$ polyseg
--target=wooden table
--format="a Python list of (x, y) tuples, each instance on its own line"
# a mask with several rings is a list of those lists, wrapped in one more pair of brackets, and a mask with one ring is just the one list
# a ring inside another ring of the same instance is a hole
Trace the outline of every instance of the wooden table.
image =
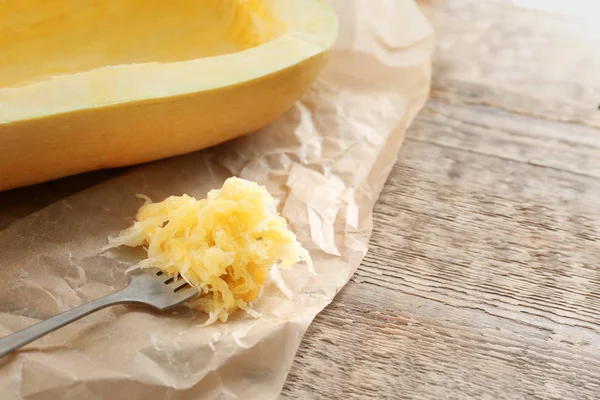
[[(506, 0), (421, 0), (438, 34), (431, 99), (412, 127), (375, 210), (375, 226), (369, 253), (353, 279), (312, 325), (304, 339), (282, 393), (282, 399), (465, 399), (600, 399), (600, 109), (600, 28), (579, 21), (515, 8)], [(111, 175), (116, 171), (101, 171), (0, 194), (0, 230), (14, 220)], [(26, 204), (16, 199), (31, 198)]]
[(514, 8), (509, 1), (459, 0), (422, 1), (438, 34), (431, 99), (410, 132), (375, 210), (375, 228), (369, 252), (354, 278), (312, 325), (304, 339), (283, 392), (283, 399), (526, 399), (600, 399), (600, 109), (600, 25), (595, 27), (577, 20)]

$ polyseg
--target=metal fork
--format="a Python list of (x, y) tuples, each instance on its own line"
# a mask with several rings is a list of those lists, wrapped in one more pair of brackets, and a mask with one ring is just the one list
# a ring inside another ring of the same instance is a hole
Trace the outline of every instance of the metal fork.
[(48, 319), (16, 332), (0, 339), (0, 358), (19, 348), (47, 334), (81, 318), (106, 307), (119, 304), (134, 303), (149, 305), (161, 311), (169, 309), (191, 299), (198, 294), (197, 290), (189, 285), (183, 279), (175, 280), (157, 269), (148, 269), (136, 274), (129, 275), (128, 285), (123, 289), (74, 308)]

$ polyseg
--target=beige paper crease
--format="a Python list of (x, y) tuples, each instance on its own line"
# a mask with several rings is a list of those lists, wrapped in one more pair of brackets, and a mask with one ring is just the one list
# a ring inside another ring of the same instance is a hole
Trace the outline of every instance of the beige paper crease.
[[(170, 195), (187, 194), (201, 198), (232, 174), (264, 184), (275, 198), (278, 208), (314, 259), (317, 276), (312, 276), (302, 264), (272, 277), (253, 307), (263, 315), (258, 320), (239, 312), (226, 323), (201, 328), (206, 316), (185, 308), (163, 314), (134, 306), (117, 306), (95, 313), (31, 344), (0, 361), (0, 391), (2, 399), (274, 399), (279, 395), (301, 340), (311, 321), (349, 280), (367, 251), (372, 225), (372, 208), (392, 167), (409, 124), (422, 107), (428, 95), (433, 32), (413, 0), (331, 0), (340, 18), (340, 35), (329, 64), (311, 90), (288, 112), (259, 132), (207, 150), (133, 168), (125, 174), (86, 189), (22, 219), (0, 231), (0, 262), (3, 274), (0, 284), (0, 335), (5, 335), (125, 286), (124, 270), (144, 255), (139, 251), (128, 249), (101, 250), (109, 236), (130, 225), (141, 202), (135, 195), (140, 192), (158, 201)], [(277, 289), (282, 280), (288, 288), (284, 291)]]

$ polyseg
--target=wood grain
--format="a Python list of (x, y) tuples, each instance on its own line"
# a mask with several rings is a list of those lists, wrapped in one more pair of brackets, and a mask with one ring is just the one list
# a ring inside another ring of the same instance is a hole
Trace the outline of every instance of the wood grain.
[(575, 20), (514, 8), (503, 0), (483, 1), (449, 0), (422, 2), (436, 29), (438, 38), (431, 99), (412, 128), (374, 212), (374, 231), (368, 255), (353, 279), (312, 325), (302, 344), (282, 394), (282, 399), (467, 399), (594, 399), (600, 397), (600, 146), (600, 52), (600, 29)]

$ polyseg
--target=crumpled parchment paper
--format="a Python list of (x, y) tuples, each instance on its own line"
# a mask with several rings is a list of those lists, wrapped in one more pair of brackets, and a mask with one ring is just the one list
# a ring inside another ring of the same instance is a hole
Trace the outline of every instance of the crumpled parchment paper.
[(117, 306), (97, 312), (51, 334), (0, 360), (0, 391), (2, 399), (276, 399), (284, 383), (302, 337), (310, 323), (352, 276), (365, 254), (372, 229), (372, 208), (395, 160), (407, 128), (428, 97), (433, 32), (413, 0), (331, 0), (340, 18), (340, 35), (329, 64), (308, 94), (290, 111), (259, 132), (207, 150), (134, 168), (125, 174), (86, 189), (22, 219), (0, 231), (0, 263), (3, 272), (0, 282), (0, 335), (6, 335), (92, 299), (122, 288), (127, 281), (123, 271), (144, 254), (128, 248), (100, 251), (108, 238), (130, 225), (141, 202), (135, 195), (142, 192), (157, 202), (170, 195), (188, 194), (202, 199), (210, 189), (219, 188), (227, 177), (234, 175), (264, 184), (276, 199), (278, 208), (314, 259), (317, 276), (311, 276), (303, 264), (281, 274), (291, 292), (283, 293), (270, 281), (253, 307), (264, 315), (257, 320), (240, 311), (230, 321), (203, 328), (199, 326), (207, 316), (185, 308), (163, 314), (134, 306)]

